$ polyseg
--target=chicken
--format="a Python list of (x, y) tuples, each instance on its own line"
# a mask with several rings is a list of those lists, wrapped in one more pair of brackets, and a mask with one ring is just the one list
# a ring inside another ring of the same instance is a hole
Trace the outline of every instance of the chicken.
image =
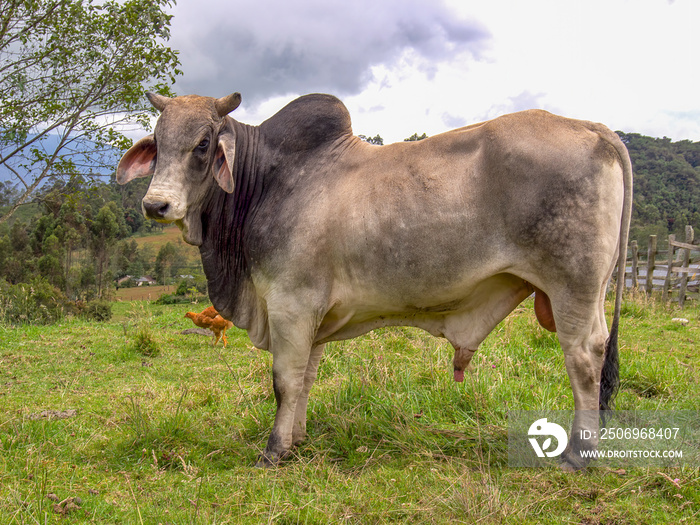
[(212, 306), (210, 306), (203, 310), (199, 315), (201, 315), (212, 318), (212, 319), (219, 315), (217, 310)]
[(185, 313), (185, 317), (190, 318), (196, 326), (209, 329), (214, 333), (214, 337), (212, 346), (216, 345), (221, 338), (222, 338), (224, 347), (226, 347), (227, 339), (225, 334), (227, 329), (232, 327), (233, 323), (220, 316), (213, 306), (207, 308), (200, 313), (190, 312)]

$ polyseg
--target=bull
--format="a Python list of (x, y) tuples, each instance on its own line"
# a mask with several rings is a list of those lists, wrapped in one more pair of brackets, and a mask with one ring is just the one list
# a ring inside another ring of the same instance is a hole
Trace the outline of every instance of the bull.
[[(448, 340), (454, 348), (453, 379), (463, 381), (465, 368), (491, 330), (534, 291), (536, 317), (545, 328), (557, 332), (573, 394), (575, 411), (571, 437), (562, 456), (562, 468), (573, 471), (587, 465), (580, 451), (596, 449), (597, 439), (581, 441), (582, 430), (598, 436), (599, 410), (609, 410), (619, 382), (617, 341), (625, 258), (631, 210), (632, 172), (628, 151), (617, 135), (601, 124), (564, 118), (538, 109), (511, 114), (421, 140), (381, 146), (368, 144), (353, 135), (349, 112), (336, 97), (316, 93), (296, 99), (259, 126), (246, 125), (228, 116), (242, 101), (238, 92), (219, 99), (198, 96), (168, 97), (148, 93), (149, 101), (161, 112), (153, 134), (139, 140), (121, 157), (116, 176), (119, 183), (154, 175), (141, 206), (146, 217), (179, 226), (186, 242), (199, 247), (212, 303), (222, 316), (246, 331), (255, 347), (271, 351), (273, 384), (277, 407), (274, 425), (259, 464), (277, 464), (305, 437), (308, 400), (326, 342), (351, 338), (384, 326), (415, 326)], [(609, 332), (604, 311), (605, 290), (617, 263), (620, 267), (612, 324)]]

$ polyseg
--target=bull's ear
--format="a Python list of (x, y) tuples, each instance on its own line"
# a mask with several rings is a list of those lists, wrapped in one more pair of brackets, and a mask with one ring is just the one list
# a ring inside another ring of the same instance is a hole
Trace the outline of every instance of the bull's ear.
[(125, 184), (135, 178), (145, 177), (153, 174), (155, 169), (157, 153), (156, 144), (153, 135), (148, 135), (135, 143), (122, 157), (118, 165), (116, 175), (116, 179), (119, 184)]
[(214, 166), (214, 177), (221, 188), (228, 193), (234, 192), (234, 185), (233, 172), (235, 156), (235, 149), (236, 143), (233, 131), (222, 131), (219, 136)]

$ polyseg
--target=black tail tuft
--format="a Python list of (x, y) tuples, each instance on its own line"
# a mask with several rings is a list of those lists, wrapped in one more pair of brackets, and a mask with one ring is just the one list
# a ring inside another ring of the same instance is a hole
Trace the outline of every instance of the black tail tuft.
[(623, 291), (625, 287), (625, 278), (627, 246), (629, 239), (629, 228), (632, 210), (633, 190), (633, 179), (632, 166), (628, 151), (621, 140), (617, 140), (613, 132), (608, 138), (618, 153), (623, 173), (624, 196), (620, 227), (619, 245), (617, 255), (617, 276), (614, 313), (609, 337), (606, 343), (604, 361), (601, 373), (599, 401), (600, 416), (604, 427), (611, 414), (613, 400), (619, 388), (619, 367), (618, 336), (619, 320), (621, 312)]
[(614, 405), (613, 401), (619, 387), (619, 365), (618, 342), (618, 318), (614, 318), (609, 337), (606, 343), (604, 361), (601, 373), (599, 401), (599, 408), (601, 412), (601, 419), (604, 427), (609, 416), (607, 413), (612, 410)]

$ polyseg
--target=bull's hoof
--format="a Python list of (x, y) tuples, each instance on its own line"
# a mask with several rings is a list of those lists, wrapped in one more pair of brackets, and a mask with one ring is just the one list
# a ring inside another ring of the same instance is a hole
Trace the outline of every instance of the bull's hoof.
[(256, 468), (262, 468), (266, 469), (278, 467), (279, 461), (276, 462), (268, 458), (264, 455), (260, 455), (255, 465)]
[(274, 468), (278, 465), (277, 464), (272, 462), (263, 456), (260, 456), (255, 464), (255, 468), (268, 469)]
[(292, 438), (292, 447), (297, 447), (299, 446), (305, 441), (307, 436), (306, 432), (299, 431), (298, 433), (293, 433)]
[(274, 468), (280, 465), (283, 460), (288, 454), (287, 452), (281, 454), (273, 453), (266, 450), (259, 457), (255, 465), (258, 468)]
[(563, 472), (570, 473), (577, 472), (575, 471), (580, 470), (581, 467), (577, 467), (571, 464), (566, 461), (562, 461), (561, 465), (560, 463), (560, 468), (561, 468)]
[(561, 457), (561, 461), (560, 468), (565, 472), (570, 473), (578, 471), (584, 469), (589, 461), (584, 461), (576, 454), (569, 453), (568, 454), (566, 450)]

